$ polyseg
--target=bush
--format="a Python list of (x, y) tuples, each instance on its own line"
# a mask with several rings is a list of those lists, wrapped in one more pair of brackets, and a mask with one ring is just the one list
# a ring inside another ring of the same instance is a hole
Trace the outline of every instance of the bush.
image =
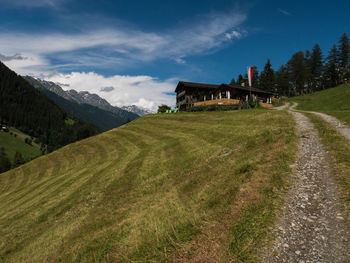
[(170, 110), (172, 109), (168, 106), (164, 104), (160, 106), (158, 106), (158, 113), (164, 113), (168, 110)]
[(24, 159), (21, 153), (16, 151), (14, 158), (14, 161), (13, 166), (16, 167), (21, 165), (25, 163)]
[(32, 145), (32, 139), (28, 138), (24, 138), (26, 139), (24, 140), (26, 144), (30, 145), (31, 147)]

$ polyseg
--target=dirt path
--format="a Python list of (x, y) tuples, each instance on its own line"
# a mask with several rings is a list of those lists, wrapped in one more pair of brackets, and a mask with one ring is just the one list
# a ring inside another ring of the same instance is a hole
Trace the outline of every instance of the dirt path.
[(342, 212), (344, 208), (339, 199), (338, 194), (338, 190), (332, 176), (332, 171), (327, 154), (322, 146), (316, 129), (306, 116), (298, 112), (291, 112), (297, 124), (297, 134), (299, 138), (299, 152), (298, 159), (294, 167), (294, 176), (291, 183), (291, 188), (287, 194), (284, 213), (277, 224), (274, 231), (276, 239), (272, 247), (265, 250), (264, 262), (297, 262), (301, 263), (312, 262), (350, 262), (350, 233), (345, 221), (346, 219)]
[[(307, 111), (314, 114), (320, 117), (327, 122), (334, 128), (341, 133), (344, 137), (350, 141), (350, 129), (347, 125), (340, 121), (336, 118), (332, 116), (328, 115), (324, 113), (317, 112), (311, 111)], [(292, 110), (294, 110), (297, 105), (297, 103), (293, 103), (293, 104), (290, 108)], [(279, 109), (279, 107), (275, 108), (278, 109)], [(286, 102), (285, 106), (287, 104)], [(289, 103), (288, 106), (289, 107)]]
[(337, 130), (346, 138), (350, 141), (350, 128), (346, 125), (340, 121), (336, 118), (332, 116), (323, 113), (317, 112), (311, 112), (314, 114), (321, 117), (321, 118), (327, 122)]
[(290, 107), (290, 103), (288, 102), (287, 101), (284, 105), (277, 107), (276, 107), (272, 109), (279, 110), (284, 110)]

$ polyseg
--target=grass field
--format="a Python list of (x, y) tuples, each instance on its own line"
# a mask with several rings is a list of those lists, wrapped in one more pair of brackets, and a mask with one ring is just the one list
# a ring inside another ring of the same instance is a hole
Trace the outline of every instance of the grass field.
[[(10, 132), (5, 132), (0, 131), (0, 147), (4, 147), (6, 153), (8, 157), (11, 161), (12, 163), (16, 151), (21, 153), (25, 161), (28, 161), (41, 155), (40, 146), (41, 145), (38, 145), (33, 142), (33, 146), (31, 146), (25, 143), (25, 138), (29, 138), (31, 137), (14, 128), (10, 128), (10, 131)], [(16, 137), (9, 133), (16, 134)]]
[(311, 94), (291, 98), (286, 101), (291, 101), (299, 103), (297, 109), (302, 110), (313, 111), (317, 111), (325, 113), (333, 116), (346, 123), (350, 125), (350, 83), (348, 83), (340, 86)]
[(20, 167), (0, 175), (0, 261), (12, 262), (184, 262), (195, 259), (205, 263), (211, 257), (218, 261), (255, 262), (258, 250), (269, 238), (268, 229), (274, 222), (276, 213), (281, 204), (280, 193), (286, 189), (290, 170), (289, 165), (294, 161), (296, 148), (293, 119), (287, 113), (267, 110), (213, 112), (148, 115), (121, 127), (99, 135), (64, 147), (52, 153), (38, 158)]
[(322, 141), (331, 157), (333, 166), (335, 172), (335, 176), (336, 180), (342, 191), (342, 196), (346, 203), (350, 214), (350, 160), (350, 144), (344, 136), (338, 132), (321, 118), (312, 114), (307, 114), (318, 130), (321, 137)]

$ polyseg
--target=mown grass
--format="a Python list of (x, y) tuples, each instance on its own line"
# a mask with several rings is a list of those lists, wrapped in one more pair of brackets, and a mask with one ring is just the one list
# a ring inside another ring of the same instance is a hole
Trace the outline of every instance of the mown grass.
[[(10, 128), (10, 132), (4, 132), (0, 131), (0, 147), (3, 147), (5, 150), (5, 152), (10, 160), (13, 161), (15, 153), (17, 152), (21, 153), (25, 161), (28, 161), (37, 157), (41, 155), (40, 146), (32, 142), (33, 146), (31, 146), (25, 143), (25, 138), (29, 138), (31, 137), (27, 135), (14, 128)], [(12, 135), (10, 133), (11, 131)], [(15, 134), (16, 136), (13, 135)]]
[(316, 111), (325, 113), (331, 115), (348, 124), (350, 124), (350, 83), (347, 83), (334, 88), (326, 89), (326, 90), (302, 96), (294, 97), (287, 100), (288, 101), (297, 102), (298, 104), (296, 109), (310, 111)]
[[(279, 193), (285, 187), (295, 151), (294, 123), (288, 113), (265, 110), (189, 113), (154, 115), (148, 115), (121, 127), (88, 139), (69, 145), (6, 173), (0, 175), (0, 261), (15, 262), (168, 262), (196, 256), (199, 244), (205, 244), (208, 239), (217, 240), (220, 245), (218, 254), (209, 254), (202, 258), (202, 262), (217, 257), (222, 261), (234, 259), (245, 263), (256, 259), (256, 252), (268, 235), (268, 228), (273, 223), (277, 209), (280, 204)], [(204, 240), (197, 244), (195, 240)], [(203, 249), (212, 249), (209, 245)]]
[(342, 195), (343, 199), (347, 204), (348, 212), (350, 212), (350, 142), (342, 135), (326, 122), (321, 118), (312, 114), (308, 113), (307, 115), (311, 120), (314, 124), (318, 130), (321, 137), (323, 143), (330, 155), (335, 173), (336, 180), (340, 187), (342, 191)]

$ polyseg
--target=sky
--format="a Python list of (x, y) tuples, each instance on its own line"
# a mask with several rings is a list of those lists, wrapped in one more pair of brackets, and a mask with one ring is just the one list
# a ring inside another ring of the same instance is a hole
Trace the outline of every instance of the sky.
[(276, 70), (290, 58), (292, 54), (300, 50), (311, 49), (316, 43), (320, 45), (325, 57), (333, 44), (336, 44), (343, 32), (350, 35), (350, 1), (346, 0), (271, 1), (255, 0), (238, 1), (226, 0), (145, 0), (0, 0), (0, 60), (17, 73), (41, 78), (60, 84), (63, 89), (73, 89), (97, 94), (116, 106), (135, 105), (154, 110), (161, 104), (175, 105), (174, 90), (179, 80), (217, 84), (230, 82), (232, 78), (245, 73), (247, 66), (256, 66), (261, 72), (267, 59), (271, 60), (272, 66)]

